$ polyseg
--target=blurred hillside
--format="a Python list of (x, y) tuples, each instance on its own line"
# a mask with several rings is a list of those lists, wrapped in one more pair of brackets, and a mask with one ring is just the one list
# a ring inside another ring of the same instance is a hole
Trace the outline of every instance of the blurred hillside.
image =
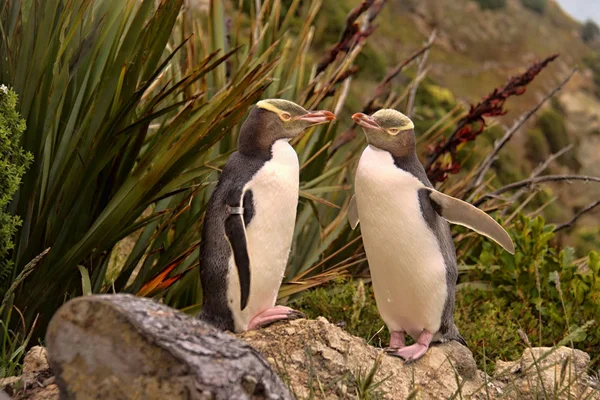
[[(497, 9), (482, 9), (477, 0), (389, 0), (377, 21), (379, 26), (368, 45), (372, 55), (361, 74), (362, 79), (371, 78), (375, 81), (383, 77), (387, 66), (399, 63), (412, 51), (421, 46), (433, 29), (437, 29), (437, 38), (428, 62), (429, 76), (439, 84), (449, 89), (461, 100), (474, 103), (494, 87), (506, 81), (507, 77), (522, 71), (529, 63), (553, 53), (560, 53), (560, 60), (549, 68), (549, 73), (533, 83), (527, 94), (512, 102), (514, 110), (533, 105), (552, 83), (556, 83), (561, 75), (591, 55), (592, 51), (580, 38), (581, 24), (570, 17), (554, 1), (549, 0), (542, 14), (522, 6), (521, 0), (507, 0), (505, 7)], [(348, 11), (359, 2), (352, 0), (337, 2), (324, 2), (322, 11), (330, 15), (330, 23), (317, 30), (315, 41), (322, 45), (335, 41), (339, 32), (339, 27)]]
[[(419, 97), (433, 97), (445, 105), (442, 111), (449, 111), (455, 101), (466, 107), (478, 101), (513, 75), (523, 72), (532, 63), (557, 52), (561, 56), (530, 85), (523, 96), (512, 98), (507, 103), (508, 114), (495, 121), (501, 126), (509, 126), (551, 90), (576, 66), (581, 69), (563, 89), (551, 106), (544, 108), (526, 127), (522, 128), (502, 152), (494, 167), (501, 183), (516, 179), (526, 179), (536, 165), (568, 144), (573, 144), (573, 149), (550, 167), (549, 172), (556, 173), (576, 172), (587, 175), (600, 175), (600, 101), (590, 61), (596, 58), (597, 39), (586, 43), (582, 38), (582, 24), (571, 17), (554, 1), (497, 0), (389, 0), (377, 20), (378, 28), (370, 38), (363, 58), (358, 61), (361, 66), (347, 112), (360, 109), (365, 99), (364, 93), (371, 93), (392, 65), (398, 64), (423, 45), (435, 28), (437, 35), (426, 65), (427, 77), (419, 88)], [(549, 185), (529, 206), (535, 210), (556, 196), (556, 201), (544, 208), (545, 216), (550, 223), (560, 223), (570, 220), (577, 211), (600, 197), (599, 185), (571, 184)], [(346, 13), (359, 3), (354, 0), (323, 2), (322, 12), (329, 16), (326, 25), (322, 20), (315, 33), (315, 46), (323, 48), (336, 41)], [(558, 237), (562, 244), (576, 245), (582, 254), (598, 246), (597, 240), (600, 211), (598, 206), (594, 211), (584, 216), (571, 231), (565, 230)], [(426, 126), (427, 119), (438, 120), (428, 107), (432, 101), (421, 101), (414, 117), (417, 126)], [(404, 90), (416, 73), (415, 66), (398, 85), (398, 90)], [(491, 133), (490, 143), (502, 133)]]

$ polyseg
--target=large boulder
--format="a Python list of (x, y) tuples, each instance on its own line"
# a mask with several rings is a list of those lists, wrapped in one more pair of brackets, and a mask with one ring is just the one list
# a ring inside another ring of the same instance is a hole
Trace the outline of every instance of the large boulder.
[(127, 295), (101, 295), (76, 298), (63, 305), (52, 318), (46, 336), (50, 363), (63, 399), (184, 399), (292, 399), (288, 390), (261, 355), (251, 346), (229, 334), (217, 330), (178, 311), (148, 299)]

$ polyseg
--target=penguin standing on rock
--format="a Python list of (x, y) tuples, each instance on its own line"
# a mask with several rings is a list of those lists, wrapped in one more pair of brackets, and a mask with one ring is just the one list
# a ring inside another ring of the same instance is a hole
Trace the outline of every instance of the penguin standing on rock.
[(297, 318), (300, 314), (289, 308), (275, 305), (287, 263), (293, 235), (299, 191), (299, 163), (297, 155), (289, 141), (310, 127), (332, 121), (336, 118), (330, 111), (308, 111), (293, 102), (277, 99), (271, 99), (258, 102), (241, 128), (237, 152), (232, 154), (223, 170), (218, 183), (208, 203), (202, 234), (200, 249), (200, 271), (203, 294), (203, 304), (200, 318), (223, 330), (238, 332), (254, 329), (279, 320)]
[[(466, 226), (495, 241), (514, 255), (514, 246), (510, 237), (496, 221), (476, 207), (435, 190), (416, 154), (416, 145), (413, 122), (397, 110), (383, 109), (370, 116), (360, 113), (351, 116), (364, 131), (368, 144), (361, 157), (356, 171), (355, 184), (355, 196), (351, 199), (348, 216), (352, 229), (356, 227), (360, 220), (362, 237), (369, 265), (378, 311), (391, 333), (389, 353), (410, 362), (426, 354), (431, 342), (455, 340), (466, 345), (454, 323), (453, 316), (458, 271), (455, 250), (448, 222)], [(405, 347), (405, 333), (414, 338), (417, 343)]]

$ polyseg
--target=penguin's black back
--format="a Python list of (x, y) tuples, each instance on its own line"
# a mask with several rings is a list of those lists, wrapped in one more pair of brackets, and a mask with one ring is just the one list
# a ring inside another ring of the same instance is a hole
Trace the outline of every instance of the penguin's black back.
[[(226, 209), (226, 198), (229, 192), (244, 187), (268, 160), (261, 157), (252, 157), (235, 151), (230, 157), (222, 172), (217, 185), (208, 203), (203, 226), (200, 247), (200, 275), (201, 279), (203, 304), (199, 318), (222, 330), (234, 331), (233, 315), (228, 305), (228, 298), (227, 294), (229, 261), (232, 253), (230, 245), (226, 238), (225, 229), (225, 221), (228, 216)], [(246, 204), (244, 211), (244, 221), (247, 226), (253, 216), (254, 209)], [(244, 203), (252, 204), (252, 193), (248, 190), (244, 197)]]

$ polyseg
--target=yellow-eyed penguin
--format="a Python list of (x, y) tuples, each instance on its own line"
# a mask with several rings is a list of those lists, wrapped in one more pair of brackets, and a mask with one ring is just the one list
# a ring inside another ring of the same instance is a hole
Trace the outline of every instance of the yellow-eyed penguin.
[(298, 317), (298, 313), (287, 307), (275, 306), (277, 296), (285, 271), (291, 245), (295, 222), (299, 191), (299, 163), (297, 155), (289, 141), (310, 127), (332, 121), (336, 117), (329, 111), (309, 111), (290, 101), (278, 99), (267, 99), (257, 103), (242, 126), (239, 137), (238, 150), (230, 156), (207, 206), (200, 248), (200, 270), (203, 293), (203, 304), (200, 318), (223, 330), (239, 332), (257, 328), (279, 320)]
[[(363, 242), (371, 274), (377, 307), (391, 334), (389, 353), (409, 361), (418, 359), (426, 353), (432, 341), (456, 340), (466, 345), (454, 323), (453, 316), (458, 271), (455, 250), (448, 222), (466, 226), (494, 240), (514, 255), (514, 246), (510, 237), (500, 225), (484, 212), (469, 204), (435, 190), (428, 179), (424, 168), (417, 157), (414, 125), (410, 119), (396, 110), (383, 109), (370, 116), (361, 113), (353, 114), (352, 119), (363, 128), (369, 146), (362, 153), (355, 175), (355, 195), (351, 200), (347, 216), (353, 229), (360, 223)], [(414, 338), (417, 343), (405, 347), (405, 333)]]

